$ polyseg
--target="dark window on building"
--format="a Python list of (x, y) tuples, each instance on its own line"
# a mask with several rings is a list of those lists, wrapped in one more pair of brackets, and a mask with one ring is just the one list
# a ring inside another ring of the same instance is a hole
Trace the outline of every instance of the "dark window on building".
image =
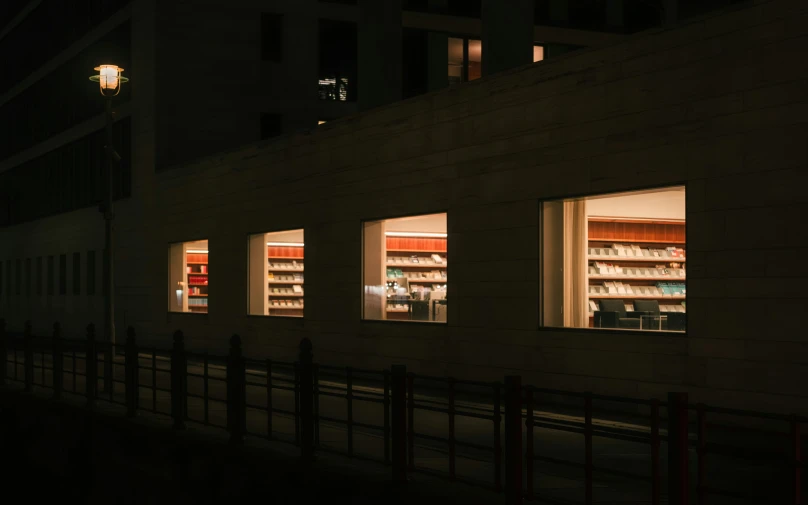
[(404, 98), (412, 97), (427, 92), (429, 87), (428, 76), (428, 32), (421, 30), (411, 29), (403, 28), (402, 59), (402, 89)]
[(356, 23), (321, 19), (319, 23), (319, 98), (325, 100), (348, 101), (357, 101), (357, 30)]
[(429, 4), (429, 0), (402, 0), (402, 10), (410, 11), (425, 12), (430, 12)]
[(19, 296), (21, 293), (22, 275), (22, 271), (21, 260), (17, 259), (15, 263), (15, 294)]
[(261, 115), (261, 140), (281, 135), (282, 131), (282, 116), (279, 114), (265, 113)]
[[(4, 159), (46, 140), (82, 122), (104, 113), (104, 100), (100, 98), (98, 86), (76, 80), (76, 74), (90, 75), (99, 61), (108, 59), (114, 61), (125, 69), (130, 69), (129, 45), (130, 35), (129, 24), (125, 23), (106, 35), (75, 57), (56, 68), (43, 79), (39, 80), (5, 103), (0, 108), (0, 159)], [(130, 85), (124, 85), (115, 100), (116, 108), (129, 100)]]
[(0, 295), (1, 297), (4, 291), (4, 278), (3, 263), (4, 262), (0, 261)]
[(54, 256), (48, 256), (47, 261), (47, 295), (54, 295)]
[(569, 5), (569, 25), (575, 29), (596, 30), (604, 30), (608, 27), (606, 21), (607, 17), (606, 8), (607, 10), (606, 0), (570, 0)]
[(29, 3), (28, 0), (5, 0), (0, 3), (0, 30), (14, 19), (25, 6)]
[[(3, 62), (3, 72), (0, 72), (0, 95), (72, 44), (84, 36), (92, 29), (130, 2), (127, 0), (115, 0), (71, 1), (49, 0), (40, 2), (24, 19), (18, 27), (8, 33), (0, 46), (0, 62)], [(9, 0), (3, 0), (0, 4), (7, 4)], [(97, 61), (90, 68), (97, 65)]]
[(481, 15), (481, 0), (448, 0), (447, 5), (446, 14), (454, 16), (471, 17), (479, 18)]
[(283, 17), (281, 14), (269, 13), (262, 13), (261, 20), (261, 60), (279, 62), (282, 60), (283, 48)]
[(75, 295), (79, 295), (80, 293), (81, 276), (80, 273), (80, 253), (76, 252), (77, 253), (73, 253), (73, 277), (72, 275), (73, 293)]
[(67, 261), (66, 254), (62, 254), (59, 258), (59, 295), (66, 295), (67, 289)]
[[(4, 172), (0, 173), (0, 227), (21, 223), (61, 213), (97, 205), (101, 197), (101, 180), (104, 163), (104, 131), (100, 130)], [(128, 117), (113, 124), (113, 144), (122, 159), (115, 167), (113, 184), (114, 198), (119, 199), (131, 195), (131, 171), (130, 164), (131, 142), (131, 122)]]
[(30, 296), (32, 293), (32, 267), (31, 258), (26, 258), (25, 263), (25, 274), (26, 292), (26, 296)]
[(43, 290), (42, 286), (43, 282), (43, 266), (42, 257), (37, 257), (36, 266), (36, 295), (42, 295)]
[(86, 267), (87, 271), (86, 284), (86, 294), (90, 296), (95, 295), (96, 289), (96, 274), (95, 255), (95, 251), (87, 251), (87, 262)]

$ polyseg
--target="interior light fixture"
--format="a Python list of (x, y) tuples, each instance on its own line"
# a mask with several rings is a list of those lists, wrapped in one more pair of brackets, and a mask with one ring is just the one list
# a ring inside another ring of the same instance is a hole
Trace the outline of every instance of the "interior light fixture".
[(189, 253), (204, 254), (208, 254), (209, 251), (207, 250), (190, 250), (190, 249), (185, 252)]
[(304, 243), (280, 242), (267, 242), (267, 245), (270, 246), (293, 247), (304, 247)]
[(446, 238), (448, 233), (417, 232), (385, 232), (385, 236), (406, 237), (429, 237)]

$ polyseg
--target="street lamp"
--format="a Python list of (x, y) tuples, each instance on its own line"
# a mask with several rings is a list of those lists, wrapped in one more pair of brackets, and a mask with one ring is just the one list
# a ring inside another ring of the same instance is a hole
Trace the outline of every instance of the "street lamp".
[[(106, 100), (106, 142), (105, 146), (106, 156), (106, 168), (103, 203), (100, 210), (104, 213), (105, 227), (105, 240), (104, 263), (106, 289), (104, 330), (111, 346), (115, 344), (114, 306), (113, 255), (113, 159), (119, 162), (121, 158), (112, 146), (112, 127), (113, 117), (111, 103), (113, 97), (119, 94), (123, 83), (128, 82), (128, 78), (122, 76), (123, 68), (108, 63), (94, 68), (99, 74), (90, 76), (90, 80), (99, 83), (100, 93)], [(109, 390), (111, 386), (112, 360), (112, 347), (109, 352), (105, 352), (105, 389)]]

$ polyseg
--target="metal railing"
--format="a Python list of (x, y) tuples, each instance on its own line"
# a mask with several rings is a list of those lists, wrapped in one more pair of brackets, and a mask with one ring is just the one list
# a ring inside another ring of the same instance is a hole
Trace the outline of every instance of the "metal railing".
[[(135, 332), (130, 326), (123, 346), (97, 341), (93, 324), (87, 326), (85, 340), (62, 339), (60, 326), (55, 323), (51, 337), (34, 337), (27, 322), (21, 335), (8, 335), (0, 318), (0, 384), (21, 383), (25, 391), (52, 390), (55, 399), (67, 393), (82, 396), (91, 408), (98, 400), (120, 405), (131, 418), (141, 411), (170, 417), (174, 429), (184, 429), (187, 422), (225, 429), (232, 443), (240, 444), (249, 436), (298, 445), (302, 459), (310, 460), (317, 451), (327, 451), (390, 465), (394, 483), (404, 485), (412, 472), (426, 473), (506, 492), (506, 503), (519, 503), (523, 499), (549, 502), (570, 500), (538, 485), (547, 475), (576, 480), (581, 483), (572, 501), (593, 504), (602, 488), (629, 490), (642, 501), (658, 505), (666, 495), (668, 503), (685, 504), (692, 492), (700, 505), (719, 497), (751, 502), (802, 504), (802, 425), (807, 418), (688, 404), (685, 393), (669, 393), (667, 401), (637, 399), (522, 385), (519, 376), (509, 376), (502, 382), (480, 382), (408, 373), (403, 365), (377, 370), (313, 363), (311, 341), (302, 339), (297, 362), (244, 358), (239, 335), (232, 336), (227, 356), (187, 351), (182, 331), (174, 332), (171, 350), (137, 344)], [(766, 465), (770, 487), (753, 492), (733, 486), (732, 479), (751, 470), (742, 463), (711, 469), (710, 460), (720, 457)], [(603, 443), (637, 448), (632, 468), (614, 466), (596, 448)], [(695, 452), (695, 468), (688, 468), (689, 453)]]

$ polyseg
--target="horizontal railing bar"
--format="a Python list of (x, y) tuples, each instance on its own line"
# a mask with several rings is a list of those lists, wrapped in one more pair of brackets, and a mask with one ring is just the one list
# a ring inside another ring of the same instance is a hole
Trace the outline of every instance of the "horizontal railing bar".
[(414, 437), (421, 438), (426, 440), (430, 440), (438, 442), (442, 442), (448, 444), (449, 441), (448, 438), (444, 438), (432, 435), (430, 435), (419, 433), (413, 431), (412, 434)]
[(551, 457), (534, 454), (533, 461), (541, 461), (549, 463), (580, 468), (584, 468), (586, 464)]
[(751, 496), (735, 491), (706, 487), (706, 486), (702, 488), (705, 493), (749, 501), (759, 503), (767, 503), (771, 501), (772, 496)]
[(493, 447), (475, 443), (458, 440), (455, 440), (455, 445), (460, 446), (471, 448), (486, 452), (492, 452), (495, 450)]
[(697, 410), (701, 407), (705, 413), (718, 413), (729, 414), (744, 417), (751, 417), (789, 422), (795, 420), (798, 422), (808, 422), (808, 417), (792, 415), (771, 413), (722, 407), (709, 406), (705, 405), (701, 406), (697, 404), (688, 404), (687, 406), (689, 410)]
[(600, 466), (592, 466), (593, 471), (595, 471), (606, 474), (625, 478), (639, 480), (647, 482), (651, 482), (652, 480), (651, 476), (644, 476), (620, 470), (617, 470)]

